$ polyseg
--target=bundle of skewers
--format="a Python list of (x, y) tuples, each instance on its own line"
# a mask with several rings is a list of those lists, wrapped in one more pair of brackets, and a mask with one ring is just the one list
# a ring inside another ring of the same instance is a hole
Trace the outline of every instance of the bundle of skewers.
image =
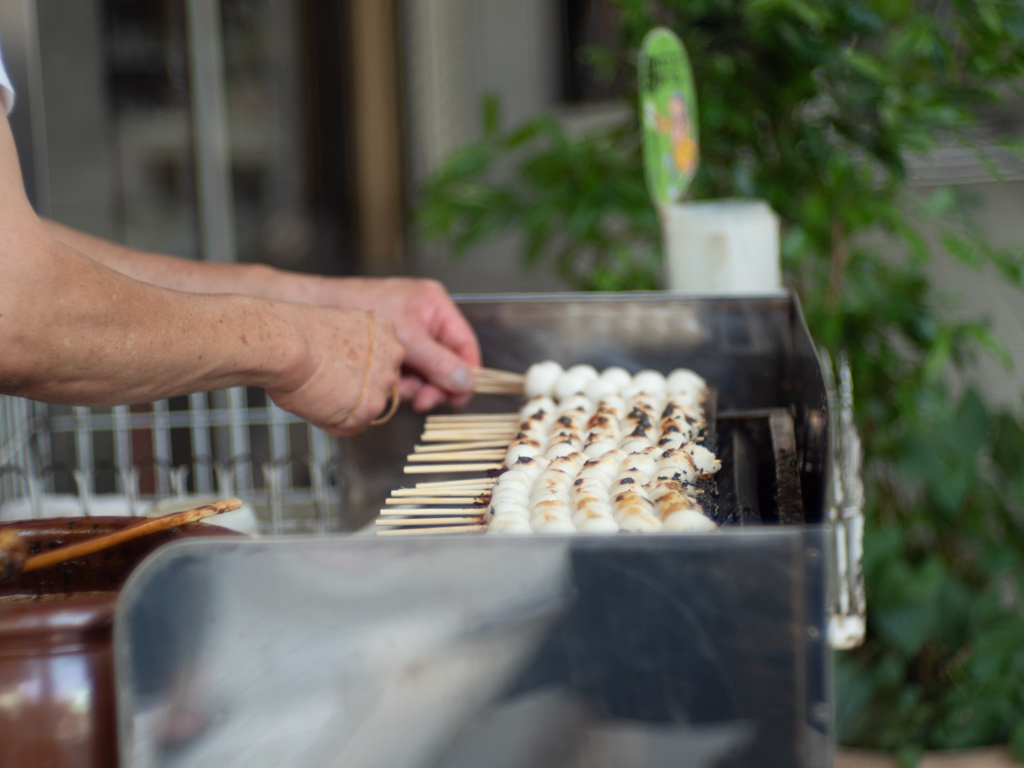
[(518, 391), (531, 397), (519, 413), (435, 415), (427, 418), (425, 428), (404, 470), (408, 474), (473, 474), (468, 478), (425, 481), (393, 491), (377, 521), (379, 535), (403, 535), (484, 532), (500, 534), (707, 531), (718, 527), (701, 504), (702, 486), (722, 465), (704, 442), (707, 432), (705, 405), (710, 394), (705, 380), (691, 370), (677, 369), (666, 376), (650, 369), (633, 375), (618, 366), (600, 372), (586, 364), (565, 369), (551, 361), (532, 365), (525, 375), (509, 374), (501, 394), (513, 394), (513, 377), (518, 376)]
[(479, 394), (511, 395), (524, 394), (525, 376), (517, 373), (489, 368), (482, 367), (475, 370), (476, 380), (474, 391)]

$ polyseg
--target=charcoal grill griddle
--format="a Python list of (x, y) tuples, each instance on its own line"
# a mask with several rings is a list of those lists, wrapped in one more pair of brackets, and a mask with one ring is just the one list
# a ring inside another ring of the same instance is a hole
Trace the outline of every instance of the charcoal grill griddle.
[[(847, 379), (836, 396), (792, 296), (716, 298), (663, 294), (467, 297), (459, 302), (481, 338), (487, 366), (516, 371), (539, 359), (665, 370), (689, 366), (718, 390), (716, 438), (727, 467), (719, 473), (716, 502), (723, 530), (702, 535), (370, 538), (365, 536), (175, 545), (143, 564), (126, 586), (115, 630), (122, 765), (366, 766), (544, 768), (659, 768), (680, 765), (822, 767), (832, 764), (832, 703), (828, 639), (838, 618), (850, 642), (863, 607), (856, 576), (859, 503), (856, 461), (844, 461), (842, 448), (851, 446)], [(422, 418), (403, 412), (391, 423), (348, 444), (350, 494), (369, 523), (390, 489), (402, 483), (401, 465), (422, 426)], [(509, 412), (516, 399), (489, 396), (473, 402), (473, 411)]]

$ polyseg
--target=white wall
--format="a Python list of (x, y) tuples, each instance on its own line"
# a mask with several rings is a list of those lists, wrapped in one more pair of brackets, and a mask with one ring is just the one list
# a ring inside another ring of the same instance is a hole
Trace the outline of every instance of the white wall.
[[(1010, 285), (990, 267), (979, 273), (969, 269), (945, 255), (940, 255), (930, 267), (935, 290), (946, 297), (953, 316), (968, 318), (989, 318), (995, 333), (1006, 347), (1014, 363), (1012, 370), (1006, 370), (1001, 363), (985, 353), (979, 354), (977, 362), (967, 374), (964, 380), (985, 394), (991, 403), (1010, 407), (1021, 414), (1024, 410), (1024, 292)], [(961, 189), (975, 196), (978, 201), (977, 219), (992, 241), (999, 244), (1016, 244), (1018, 253), (1024, 253), (1024, 181), (965, 184)]]
[[(481, 135), (481, 105), (484, 94), (493, 93), (500, 97), (504, 127), (513, 126), (557, 106), (561, 88), (560, 49), (560, 19), (557, 3), (540, 0), (404, 0), (402, 22), (404, 42), (407, 151), (407, 168), (415, 202), (415, 187), (456, 149)], [(563, 288), (542, 268), (527, 274), (518, 266), (519, 240), (515, 235), (481, 246), (464, 260), (452, 261), (443, 247), (414, 248), (408, 260), (410, 271), (440, 279), (454, 292), (503, 292), (555, 290)]]

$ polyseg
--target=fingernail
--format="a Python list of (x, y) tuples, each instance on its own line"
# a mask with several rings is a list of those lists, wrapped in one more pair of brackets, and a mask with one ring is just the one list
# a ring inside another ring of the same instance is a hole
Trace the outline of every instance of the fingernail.
[(466, 365), (460, 365), (451, 375), (449, 379), (450, 383), (452, 389), (460, 391), (472, 391), (475, 384), (474, 377)]

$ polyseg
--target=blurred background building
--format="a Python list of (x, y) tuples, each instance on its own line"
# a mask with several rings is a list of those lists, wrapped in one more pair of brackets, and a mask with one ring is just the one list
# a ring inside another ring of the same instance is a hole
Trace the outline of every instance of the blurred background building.
[[(479, 129), (479, 103), (484, 92), (500, 93), (510, 124), (560, 104), (564, 98), (563, 16), (579, 3), (438, 0), (363, 2), (342, 0), (85, 0), (71, 4), (53, 0), (10, 0), (0, 10), (4, 54), (18, 93), (18, 106), (12, 117), (29, 195), (40, 212), (66, 224), (139, 247), (191, 258), (268, 262), (282, 267), (335, 274), (449, 271), (441, 258), (428, 259), (408, 245), (405, 217), (416, 183)], [(450, 275), (464, 288), (509, 285), (487, 277), (508, 258), (489, 258), (473, 279), (460, 279), (461, 269)]]
[[(451, 262), (442, 248), (418, 245), (407, 223), (418, 185), (451, 152), (480, 133), (480, 102), (487, 92), (500, 96), (506, 126), (547, 110), (578, 129), (624, 118), (615, 84), (602, 84), (575, 54), (580, 45), (613, 41), (616, 31), (615, 9), (603, 0), (79, 0), (6, 0), (0, 7), (3, 52), (19, 96), (12, 118), (29, 195), (40, 212), (66, 224), (138, 247), (194, 258), (265, 262), (286, 268), (334, 274), (422, 274), (442, 278), (453, 291), (551, 290), (563, 287), (546, 272), (524, 273), (518, 263), (515, 236), (482, 247), (465, 261)], [(982, 205), (982, 219), (995, 241), (1024, 241), (1024, 164), (1007, 152), (980, 158), (969, 150), (954, 147), (911, 162), (914, 184), (924, 191), (947, 183), (971, 187)], [(1003, 283), (939, 262), (934, 266), (938, 287), (960, 295), (965, 312), (985, 311), (1024, 372), (1024, 299)], [(981, 361), (978, 380), (996, 401), (1018, 405), (1021, 376), (1007, 374), (995, 362)], [(991, 122), (1024, 135), (1024, 110), (1011, 108), (992, 113)], [(993, 163), (1006, 181), (991, 181)]]

